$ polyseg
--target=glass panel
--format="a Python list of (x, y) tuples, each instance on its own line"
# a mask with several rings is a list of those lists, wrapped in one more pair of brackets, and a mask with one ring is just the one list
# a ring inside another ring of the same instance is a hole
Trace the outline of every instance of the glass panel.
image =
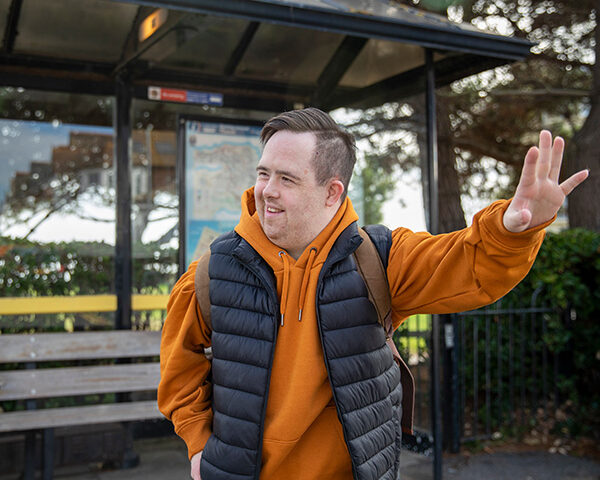
[(384, 40), (370, 39), (341, 80), (339, 85), (350, 87), (364, 87), (378, 82), (382, 80), (423, 65), (424, 61), (424, 49), (419, 46)]
[[(0, 297), (48, 297), (70, 295), (114, 293), (115, 195), (113, 167), (112, 98), (43, 92), (14, 88), (0, 88), (4, 119), (0, 119), (0, 144), (3, 153), (0, 162), (3, 174), (0, 178)], [(28, 302), (29, 315), (0, 314), (0, 330), (4, 332), (37, 329), (66, 330), (111, 327), (114, 323), (114, 312), (45, 314), (36, 313), (36, 302)], [(96, 120), (98, 124), (90, 125), (90, 119)]]
[(204, 73), (221, 74), (240, 39), (249, 22), (243, 20), (218, 17), (209, 17), (201, 15), (187, 15), (184, 22), (185, 28), (168, 35), (155, 46), (149, 49), (147, 53), (141, 56), (142, 59), (157, 61), (171, 49), (173, 53), (165, 58), (160, 64), (171, 67), (192, 68), (200, 70)]
[(343, 39), (342, 35), (319, 31), (287, 27), (262, 23), (236, 72), (236, 76), (270, 80), (278, 82), (300, 84), (314, 84)]
[(15, 52), (55, 56), (59, 53), (61, 57), (77, 59), (91, 59), (99, 61), (116, 61), (120, 58), (123, 46), (134, 21), (138, 7), (130, 4), (125, 4), (104, 0), (88, 0), (84, 2), (77, 0), (24, 0), (22, 7), (19, 25), (19, 34), (16, 38)]
[(11, 4), (11, 0), (0, 0), (0, 30), (1, 32), (5, 32), (7, 22), (8, 18), (9, 8)]
[[(176, 138), (178, 114), (204, 115), (216, 118), (231, 118), (263, 121), (271, 117), (272, 113), (236, 110), (204, 106), (203, 107), (142, 100), (133, 100), (132, 171), (133, 292), (153, 295), (168, 294), (178, 276), (179, 220), (179, 199), (176, 180)], [(133, 313), (132, 322), (136, 328), (154, 328), (162, 322), (164, 311), (143, 311)]]
[(0, 111), (0, 117), (7, 119), (30, 120), (45, 122), (53, 122), (90, 125), (112, 126), (113, 97), (84, 95), (68, 93), (41, 91), (7, 87), (8, 88), (0, 88), (0, 100), (2, 104)]

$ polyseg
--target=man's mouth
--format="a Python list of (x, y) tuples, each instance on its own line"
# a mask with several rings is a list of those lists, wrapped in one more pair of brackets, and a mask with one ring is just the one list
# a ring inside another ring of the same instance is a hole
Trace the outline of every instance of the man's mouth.
[(269, 213), (279, 213), (283, 211), (283, 210), (272, 207), (266, 207), (266, 211)]

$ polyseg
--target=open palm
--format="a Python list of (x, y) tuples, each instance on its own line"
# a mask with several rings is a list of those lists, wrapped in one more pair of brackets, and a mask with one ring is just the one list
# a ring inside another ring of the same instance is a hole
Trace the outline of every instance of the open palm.
[(554, 217), (563, 203), (566, 196), (588, 177), (588, 170), (579, 171), (560, 184), (558, 184), (564, 148), (564, 140), (560, 137), (556, 137), (553, 142), (551, 133), (546, 130), (540, 131), (539, 147), (531, 147), (526, 155), (522, 172), (514, 197), (504, 215), (503, 222), (506, 229), (512, 232), (520, 232), (541, 225)]

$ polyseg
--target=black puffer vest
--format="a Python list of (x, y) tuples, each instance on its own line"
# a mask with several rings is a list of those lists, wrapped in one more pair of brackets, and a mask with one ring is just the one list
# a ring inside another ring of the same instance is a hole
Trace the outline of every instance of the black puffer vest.
[[(261, 467), (262, 437), (275, 344), (279, 322), (279, 304), (273, 272), (259, 254), (240, 236), (233, 232), (220, 236), (212, 245), (209, 267), (212, 332), (213, 432), (204, 449), (201, 464), (202, 480), (258, 480)], [(338, 414), (352, 462), (353, 475), (356, 480), (394, 480), (399, 478), (399, 458), (401, 442), (401, 399), (400, 372), (386, 343), (385, 335), (352, 255), (361, 241), (356, 224), (352, 224), (339, 236), (320, 272), (317, 290), (317, 320), (327, 369)], [(391, 232), (384, 227), (369, 227), (368, 232), (386, 264), (391, 242)]]

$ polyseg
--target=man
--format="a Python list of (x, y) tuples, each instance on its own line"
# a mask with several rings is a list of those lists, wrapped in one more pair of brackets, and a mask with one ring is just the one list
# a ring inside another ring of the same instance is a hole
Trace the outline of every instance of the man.
[[(260, 136), (264, 147), (257, 169), (256, 185), (243, 194), (241, 219), (236, 229), (213, 242), (209, 265), (212, 332), (201, 317), (194, 290), (195, 262), (172, 290), (162, 337), (159, 407), (188, 445), (192, 479), (330, 480), (398, 478), (401, 433), (400, 378), (351, 253), (361, 241), (357, 231), (358, 218), (346, 194), (355, 160), (353, 139), (324, 112), (312, 108), (280, 114), (266, 123)], [(387, 271), (395, 329), (405, 317), (417, 313), (445, 313), (471, 309), (493, 302), (514, 287), (527, 273), (543, 240), (543, 228), (553, 220), (566, 195), (588, 176), (585, 170), (558, 184), (564, 141), (543, 130), (538, 148), (529, 149), (514, 199), (494, 203), (477, 214), (470, 228), (437, 237), (400, 228), (373, 239), (387, 254)], [(214, 356), (211, 364), (204, 354), (204, 348), (212, 344)]]

